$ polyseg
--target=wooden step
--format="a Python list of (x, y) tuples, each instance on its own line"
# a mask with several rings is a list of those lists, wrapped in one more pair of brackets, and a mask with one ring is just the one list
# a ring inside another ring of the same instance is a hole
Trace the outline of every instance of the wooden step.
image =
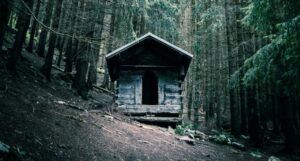
[(123, 106), (119, 106), (119, 110), (126, 114), (158, 114), (162, 113), (171, 114), (179, 114), (181, 113), (181, 109), (180, 105), (121, 105)]
[(156, 122), (174, 123), (176, 123), (182, 121), (182, 118), (176, 117), (161, 117), (145, 116), (133, 116), (135, 117), (130, 117), (130, 118), (135, 120), (138, 121)]

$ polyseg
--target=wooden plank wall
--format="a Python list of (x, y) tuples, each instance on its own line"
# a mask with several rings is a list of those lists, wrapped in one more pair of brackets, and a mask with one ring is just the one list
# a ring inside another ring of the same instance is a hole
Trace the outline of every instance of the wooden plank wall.
[[(116, 102), (119, 106), (126, 105), (142, 105), (142, 80), (145, 70), (132, 70), (130, 71), (120, 71), (120, 74), (117, 85), (117, 98)], [(178, 78), (178, 72), (175, 70), (171, 71), (167, 70), (152, 70), (157, 75), (158, 79), (159, 105), (181, 105), (182, 101), (181, 90), (181, 83)]]
[(161, 71), (163, 72), (158, 72), (157, 74), (159, 78), (159, 103), (162, 105), (180, 105), (181, 103), (181, 98), (180, 100), (181, 95), (181, 91), (180, 84), (178, 78), (178, 73), (175, 71)]
[(141, 99), (142, 93), (141, 89), (142, 83), (142, 77), (137, 72), (127, 71), (121, 71), (120, 74), (117, 85), (117, 98), (116, 103), (119, 105), (140, 105), (141, 103)]

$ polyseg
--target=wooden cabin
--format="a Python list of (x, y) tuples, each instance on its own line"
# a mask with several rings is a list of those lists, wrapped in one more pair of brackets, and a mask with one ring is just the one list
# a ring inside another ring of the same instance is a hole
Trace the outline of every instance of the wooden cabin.
[(142, 121), (177, 122), (181, 120), (180, 116), (183, 106), (182, 85), (192, 59), (193, 55), (174, 45), (151, 33), (149, 33), (110, 53), (106, 57), (107, 65), (111, 80), (116, 82), (116, 101), (119, 110), (137, 120)]

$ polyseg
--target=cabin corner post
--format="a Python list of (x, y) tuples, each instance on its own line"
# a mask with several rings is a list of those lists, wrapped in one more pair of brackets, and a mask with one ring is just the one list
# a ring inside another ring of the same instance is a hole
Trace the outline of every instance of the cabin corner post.
[(180, 98), (180, 108), (181, 110), (179, 116), (181, 118), (183, 118), (184, 105), (183, 92), (182, 93), (183, 89), (182, 84), (184, 82), (179, 79), (179, 84), (180, 88), (179, 92)]

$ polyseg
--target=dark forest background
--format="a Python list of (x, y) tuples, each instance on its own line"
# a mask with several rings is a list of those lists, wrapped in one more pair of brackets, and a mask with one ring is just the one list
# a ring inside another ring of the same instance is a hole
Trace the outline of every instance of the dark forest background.
[[(114, 83), (110, 82), (105, 63), (105, 55), (117, 48), (147, 33), (151, 32), (192, 53), (194, 57), (183, 87), (185, 104), (183, 116), (187, 121), (192, 121), (196, 129), (203, 125), (210, 129), (229, 130), (234, 136), (249, 135), (256, 146), (263, 147), (266, 135), (272, 134), (282, 136), (285, 140), (286, 150), (294, 150), (298, 148), (300, 143), (300, 21), (300, 0), (294, 0), (151, 0), (0, 0), (0, 46), (1, 52), (8, 52), (9, 56), (6, 67), (11, 73), (18, 74), (17, 69), (23, 47), (28, 51), (45, 59), (44, 64), (40, 71), (50, 82), (52, 66), (64, 70), (66, 79), (72, 82), (72, 86), (84, 99), (95, 84), (113, 91)], [(7, 31), (15, 33), (15, 40), (12, 48), (8, 49), (2, 45)]]

